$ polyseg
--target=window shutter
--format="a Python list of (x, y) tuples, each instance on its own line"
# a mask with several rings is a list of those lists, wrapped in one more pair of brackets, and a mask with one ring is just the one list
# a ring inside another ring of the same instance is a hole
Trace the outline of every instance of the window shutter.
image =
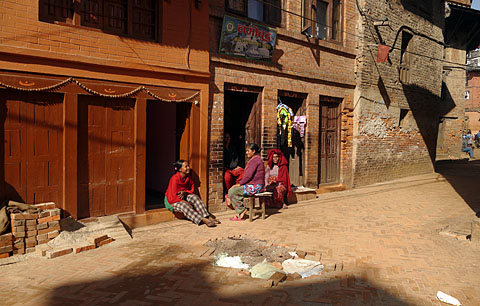
[(281, 11), (282, 1), (280, 0), (267, 0), (265, 4), (265, 14), (266, 14), (265, 18), (267, 22), (278, 26), (281, 25), (282, 20), (281, 19)]

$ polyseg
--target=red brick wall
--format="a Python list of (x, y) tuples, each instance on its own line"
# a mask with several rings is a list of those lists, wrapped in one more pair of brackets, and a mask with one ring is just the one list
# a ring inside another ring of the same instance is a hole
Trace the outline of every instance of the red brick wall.
[(163, 6), (161, 43), (140, 40), (104, 33), (98, 30), (83, 27), (43, 22), (39, 21), (38, 10), (38, 0), (1, 0), (0, 5), (0, 52), (17, 53), (27, 54), (55, 59), (70, 59), (77, 62), (98, 63), (116, 66), (131, 66), (137, 64), (184, 69), (188, 69), (187, 60), (191, 70), (208, 71), (208, 4), (204, 2), (199, 10), (192, 5), (192, 32), (189, 36), (189, 14), (187, 0), (167, 1), (159, 1)]
[[(224, 87), (225, 83), (257, 86), (262, 88), (262, 145), (264, 157), (268, 150), (276, 146), (276, 110), (278, 90), (283, 90), (307, 94), (306, 102), (307, 108), (307, 128), (305, 142), (305, 182), (307, 186), (316, 188), (318, 184), (319, 102), (319, 95), (343, 98), (342, 108), (341, 153), (341, 181), (351, 186), (351, 170), (352, 130), (352, 97), (355, 80), (354, 70), (355, 58), (355, 38), (344, 33), (342, 43), (334, 43), (326, 41), (310, 42), (301, 34), (301, 21), (299, 17), (283, 13), (283, 26), (277, 29), (278, 33), (273, 62), (272, 64), (265, 64), (228, 57), (217, 53), (223, 16), (225, 12), (223, 0), (212, 0), (210, 4), (210, 30), (211, 36), (210, 51), (211, 57), (210, 112), (209, 116), (210, 122), (209, 206), (212, 211), (222, 210), (223, 177)], [(344, 27), (355, 32), (356, 18), (354, 1), (346, 1), (343, 12)], [(284, 8), (301, 15), (300, 1), (283, 1)]]
[(440, 119), (439, 129), (437, 143), (437, 159), (456, 159), (461, 158), (465, 155), (461, 151), (461, 138), (464, 127), (465, 111), (465, 69), (461, 66), (465, 64), (466, 51), (459, 48), (445, 48), (445, 59), (451, 62), (455, 62), (459, 64), (458, 68), (451, 66), (445, 70), (443, 77), (444, 87), (442, 91), (442, 100), (439, 109), (443, 115)]
[[(407, 84), (402, 84), (399, 78), (402, 38), (402, 28), (413, 34), (411, 51), (439, 59), (443, 59), (442, 32), (444, 22), (443, 9), (444, 5), (442, 1), (434, 1), (433, 20), (427, 20), (414, 13), (411, 9), (407, 10), (400, 1), (387, 1), (366, 0), (358, 2), (370, 18), (361, 17), (359, 52), (357, 67), (358, 74), (354, 105), (355, 109), (354, 132), (354, 186), (364, 185), (433, 171), (439, 114), (437, 110), (440, 102), (442, 82), (442, 63), (412, 54), (410, 67), (411, 81)], [(394, 49), (389, 53), (389, 62), (376, 64), (377, 44), (382, 40), (391, 47), (395, 41)], [(372, 18), (382, 20), (387, 16), (389, 25), (374, 27)], [(400, 122), (401, 112), (407, 112), (406, 117)]]
[(469, 71), (467, 74), (467, 81), (466, 90), (468, 90), (470, 95), (468, 100), (465, 101), (465, 108), (468, 109), (475, 109), (480, 110), (480, 71)]

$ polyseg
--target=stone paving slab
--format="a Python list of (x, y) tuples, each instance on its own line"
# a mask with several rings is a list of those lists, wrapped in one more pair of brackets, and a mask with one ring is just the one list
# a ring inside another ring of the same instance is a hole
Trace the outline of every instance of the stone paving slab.
[[(181, 220), (134, 230), (132, 239), (120, 239), (101, 248), (78, 254), (72, 254), (49, 260), (32, 256), (28, 260), (0, 267), (0, 300), (2, 305), (268, 305), (440, 305), (435, 296), (438, 289), (455, 297), (464, 305), (480, 305), (480, 245), (438, 234), (452, 220), (467, 220), (475, 217), (473, 210), (445, 178), (435, 173), (341, 192), (324, 194), (315, 200), (293, 205), (288, 210), (269, 211), (267, 219), (251, 222), (232, 222), (228, 220), (231, 214), (220, 214), (221, 225), (215, 228), (200, 227)], [(237, 270), (212, 266), (211, 258), (198, 256), (199, 249), (208, 239), (244, 235), (322, 253), (322, 264), (344, 263), (344, 271), (331, 271), (315, 277), (283, 283), (273, 288), (263, 288), (264, 281), (237, 274)]]

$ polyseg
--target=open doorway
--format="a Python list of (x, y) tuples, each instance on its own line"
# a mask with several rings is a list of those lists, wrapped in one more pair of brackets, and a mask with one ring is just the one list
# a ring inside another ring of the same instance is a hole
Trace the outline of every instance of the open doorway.
[(181, 141), (189, 138), (189, 122), (191, 103), (168, 103), (149, 100), (147, 104), (146, 143), (146, 180), (145, 184), (146, 188), (145, 196), (146, 210), (160, 208), (164, 208), (164, 197), (170, 178), (174, 174), (173, 167), (173, 163), (180, 158), (180, 150), (189, 150), (180, 145), (182, 142), (189, 143), (189, 141)]
[[(278, 103), (282, 103), (286, 105), (291, 109), (293, 114), (292, 123), (291, 136), (288, 135), (288, 131), (284, 131), (281, 127), (278, 127), (277, 140), (277, 145), (285, 156), (288, 162), (290, 180), (295, 187), (304, 186), (304, 175), (305, 169), (304, 165), (305, 157), (305, 145), (306, 123), (306, 94), (279, 91), (279, 99)], [(287, 139), (291, 137), (290, 141)]]
[(238, 157), (238, 166), (244, 168), (246, 163), (245, 156), (245, 148), (247, 143), (256, 143), (261, 146), (261, 108), (259, 94), (261, 88), (256, 88), (246, 87), (248, 91), (225, 90), (224, 99), (224, 133), (229, 133), (231, 138), (231, 144), (234, 148)]

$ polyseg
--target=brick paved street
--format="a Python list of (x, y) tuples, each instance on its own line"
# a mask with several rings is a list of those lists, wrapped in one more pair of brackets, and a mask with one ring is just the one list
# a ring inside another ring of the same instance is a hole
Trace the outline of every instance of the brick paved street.
[[(223, 223), (217, 228), (198, 227), (185, 221), (176, 221), (133, 231), (133, 240), (120, 240), (95, 250), (54, 259), (32, 258), (24, 262), (1, 266), (0, 299), (2, 305), (194, 305), (399, 305), (442, 305), (434, 298), (438, 289), (455, 297), (464, 305), (480, 305), (480, 244), (439, 234), (441, 230), (461, 230), (474, 218), (480, 202), (475, 186), (480, 180), (480, 160), (467, 163), (452, 163), (439, 166), (439, 174), (426, 175), (340, 192), (320, 195), (318, 199), (293, 205), (289, 209), (270, 214), (266, 220), (257, 220), (252, 223), (227, 221), (231, 214), (219, 215)], [(324, 273), (320, 276), (284, 283), (274, 288), (263, 288), (264, 281), (237, 274), (237, 270), (213, 267), (209, 258), (196, 256), (201, 244), (212, 239), (241, 234), (273, 241), (282, 244), (294, 244), (303, 250), (321, 251), (323, 264), (344, 263), (344, 270)]]

